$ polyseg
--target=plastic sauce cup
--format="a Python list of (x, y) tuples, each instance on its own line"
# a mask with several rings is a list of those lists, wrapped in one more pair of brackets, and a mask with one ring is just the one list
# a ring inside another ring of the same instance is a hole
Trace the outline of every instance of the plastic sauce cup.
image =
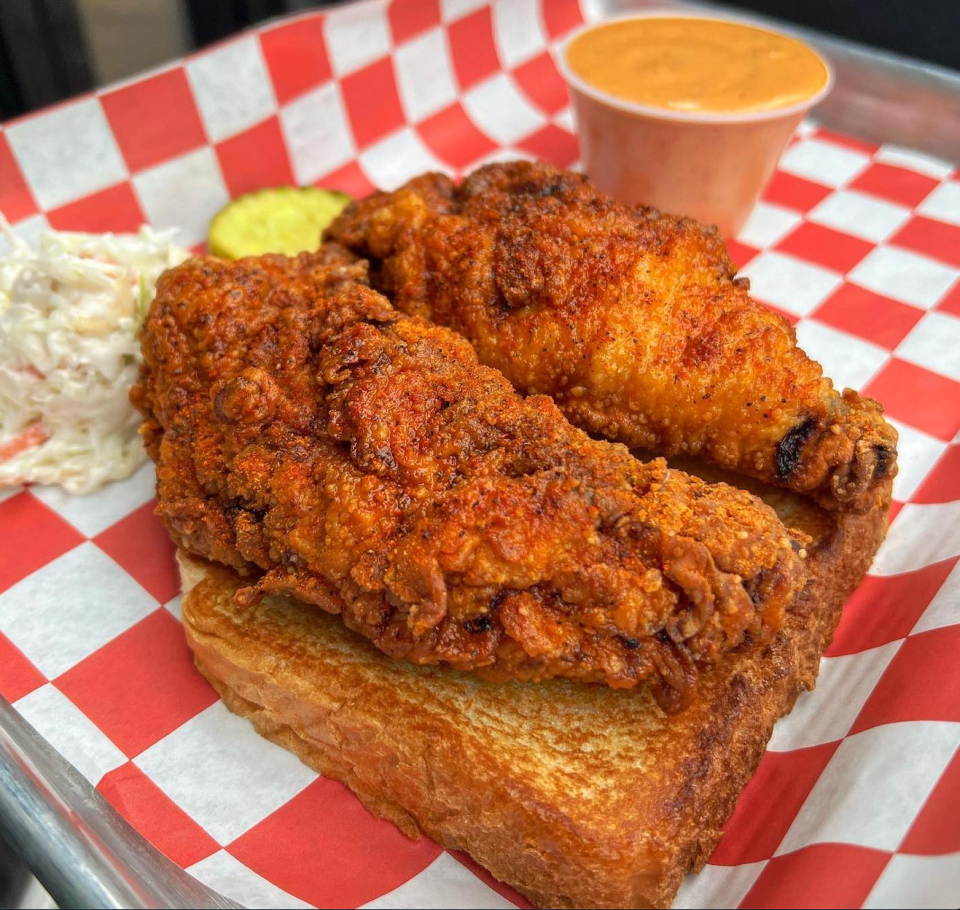
[(627, 205), (650, 205), (665, 212), (692, 217), (705, 224), (715, 224), (726, 239), (735, 236), (747, 219), (791, 137), (805, 114), (828, 94), (835, 82), (831, 67), (818, 55), (827, 72), (824, 86), (809, 98), (791, 106), (758, 112), (682, 112), (634, 103), (596, 89), (571, 70), (566, 58), (569, 45), (583, 33), (611, 22), (648, 18), (688, 18), (742, 24), (776, 34), (780, 33), (749, 22), (661, 11), (598, 22), (571, 35), (561, 49), (559, 65), (570, 90), (584, 168), (595, 186)]

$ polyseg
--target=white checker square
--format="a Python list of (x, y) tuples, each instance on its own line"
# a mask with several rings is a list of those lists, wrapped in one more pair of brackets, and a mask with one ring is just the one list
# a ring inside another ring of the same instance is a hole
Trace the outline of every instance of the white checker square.
[(16, 709), (52, 747), (77, 769), (94, 787), (105, 774), (124, 764), (127, 758), (91, 720), (52, 684), (46, 684), (20, 699), (13, 705)]
[(136, 581), (94, 544), (88, 540), (28, 576), (0, 595), (0, 629), (48, 679), (54, 679), (155, 610), (158, 604)]
[(218, 142), (266, 119), (274, 112), (276, 105), (272, 87), (259, 42), (253, 34), (204, 53), (187, 63), (186, 69), (207, 133), (213, 141)]
[(343, 166), (353, 159), (355, 153), (351, 132), (337, 85), (331, 82), (301, 96), (281, 110), (280, 119), (296, 180), (301, 185), (310, 184), (320, 177)]
[(957, 906), (960, 889), (960, 852), (935, 856), (895, 854), (889, 861), (862, 906), (866, 910), (951, 910)]
[(585, 23), (590, 24), (609, 18), (610, 13), (608, 5), (604, 0), (581, 0), (580, 5), (583, 15)]
[(499, 58), (505, 69), (512, 69), (541, 52), (548, 42), (540, 24), (539, 3), (535, 0), (499, 0), (493, 6), (493, 30)]
[(960, 275), (960, 269), (941, 263), (918, 253), (892, 246), (878, 246), (868, 253), (847, 276), (848, 280), (874, 292), (926, 309), (935, 305)]
[(954, 167), (949, 161), (908, 148), (888, 144), (881, 147), (875, 155), (875, 160), (879, 162), (913, 170), (942, 181), (953, 172)]
[(916, 209), (918, 214), (945, 222), (960, 225), (960, 181), (953, 180), (941, 183), (924, 199)]
[(700, 910), (708, 907), (714, 910), (733, 910), (739, 906), (743, 899), (753, 886), (766, 864), (766, 861), (728, 866), (706, 865), (699, 874), (687, 874), (672, 905), (673, 910)]
[(229, 843), (283, 805), (316, 779), (317, 775), (292, 754), (259, 736), (249, 722), (229, 712), (221, 702), (216, 702), (139, 755), (135, 762), (167, 795), (221, 844)]
[[(49, 230), (49, 224), (45, 215), (41, 213), (26, 218), (12, 225), (13, 233), (32, 247), (37, 248), (40, 236), (44, 231)], [(5, 236), (0, 235), (0, 255), (7, 255), (11, 250), (10, 244)]]
[(777, 722), (767, 749), (779, 752), (815, 746), (839, 740), (846, 736), (876, 684), (901, 645), (900, 640), (859, 653), (821, 659), (820, 670), (815, 690), (800, 694), (791, 713)]
[(445, 167), (422, 142), (412, 128), (404, 127), (366, 149), (359, 157), (360, 165), (372, 183), (384, 190), (394, 190), (413, 177), (425, 171), (445, 171)]
[(98, 98), (91, 98), (71, 103), (34, 116), (8, 127), (5, 131), (24, 175), (40, 207), (49, 210), (124, 181), (128, 173)]
[(960, 561), (954, 567), (918, 621), (911, 633), (915, 634), (960, 623)]
[(736, 239), (755, 248), (762, 249), (775, 244), (802, 222), (802, 216), (789, 208), (761, 201), (757, 203)]
[(896, 351), (897, 357), (960, 381), (960, 317), (945, 313), (932, 311), (926, 313), (901, 342)]
[(179, 621), (182, 621), (182, 594), (178, 594), (178, 595), (166, 603), (164, 604), (164, 608)]
[(815, 843), (849, 843), (886, 851), (895, 851), (960, 743), (960, 723), (920, 721), (887, 724), (861, 732), (844, 740), (832, 757), (801, 808), (775, 853), (782, 855)]
[(823, 365), (825, 375), (832, 379), (837, 389), (849, 388), (861, 389), (888, 359), (889, 353), (886, 349), (855, 336), (826, 325), (814, 319), (800, 321), (796, 327), (798, 344), (806, 353)]
[(444, 22), (452, 22), (488, 5), (490, 0), (441, 0), (441, 15)]
[(960, 500), (943, 503), (906, 503), (899, 512), (878, 552), (871, 570), (872, 574), (889, 575), (912, 571), (960, 555)]
[(778, 164), (778, 168), (800, 177), (831, 187), (838, 187), (852, 180), (870, 164), (870, 156), (865, 154), (815, 137), (802, 139), (788, 148)]
[(749, 277), (752, 296), (797, 316), (805, 316), (817, 307), (838, 287), (842, 280), (841, 275), (835, 271), (807, 262), (777, 251), (763, 251), (749, 262), (740, 274)]
[(907, 207), (852, 189), (841, 189), (829, 195), (808, 213), (807, 218), (811, 221), (875, 243), (884, 241), (899, 229), (911, 216), (911, 210)]
[(392, 891), (363, 905), (364, 910), (428, 910), (468, 910), (475, 908), (486, 910), (509, 910), (516, 906), (487, 885), (448, 853), (444, 851), (424, 870)]
[(795, 131), (795, 136), (799, 138), (804, 138), (809, 136), (819, 128), (819, 122), (812, 118), (804, 118)]
[(553, 122), (558, 126), (566, 130), (571, 133), (576, 133), (576, 123), (572, 109), (569, 105), (553, 117)]
[(933, 466), (947, 448), (948, 444), (887, 415), (886, 420), (898, 431), (897, 458), (898, 472), (893, 482), (893, 498), (904, 503), (914, 494)]
[(525, 99), (506, 74), (501, 73), (485, 81), (465, 94), (462, 103), (473, 121), (482, 131), (502, 145), (509, 145), (543, 127), (548, 121)]
[(206, 886), (246, 907), (264, 908), (264, 910), (297, 910), (314, 906), (294, 897), (267, 880), (225, 851), (221, 850), (188, 867), (187, 871)]
[(87, 537), (94, 537), (150, 500), (155, 492), (155, 469), (152, 462), (146, 461), (130, 478), (109, 483), (95, 492), (82, 496), (72, 496), (56, 485), (38, 485), (31, 487), (31, 494), (42, 501)]
[(388, 55), (391, 49), (391, 36), (385, 0), (369, 0), (365, 3), (346, 5), (328, 12), (324, 20), (325, 39), (333, 70), (337, 76), (342, 77)]
[(214, 214), (230, 200), (215, 153), (211, 148), (205, 147), (139, 173), (132, 180), (145, 212), (152, 225), (157, 229), (178, 228), (177, 242), (187, 246), (202, 242), (206, 239), (209, 223)]
[(435, 28), (399, 47), (394, 56), (394, 62), (398, 91), (408, 122), (418, 123), (456, 101), (457, 89), (454, 79), (452, 64), (444, 32), (441, 28)]
[(0, 503), (20, 493), (24, 488), (24, 486), (20, 484), (6, 486), (0, 487)]

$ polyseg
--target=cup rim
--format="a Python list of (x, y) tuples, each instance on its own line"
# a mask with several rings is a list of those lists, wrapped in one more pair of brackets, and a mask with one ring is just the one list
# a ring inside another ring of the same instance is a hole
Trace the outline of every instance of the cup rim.
[[(821, 54), (804, 41), (787, 32), (737, 16), (705, 15), (695, 12), (674, 12), (666, 9), (629, 13), (611, 17), (583, 25), (564, 39), (557, 55), (558, 68), (569, 87), (603, 105), (649, 118), (691, 124), (751, 124), (790, 117), (810, 110), (827, 96), (835, 85), (835, 73), (829, 61)], [(686, 112), (652, 106), (626, 100), (596, 88), (574, 73), (568, 63), (567, 54), (570, 45), (582, 35), (594, 29), (617, 22), (651, 18), (677, 18), (737, 24), (757, 29), (799, 42), (818, 58), (826, 70), (826, 80), (822, 88), (809, 98), (785, 107), (749, 112)]]

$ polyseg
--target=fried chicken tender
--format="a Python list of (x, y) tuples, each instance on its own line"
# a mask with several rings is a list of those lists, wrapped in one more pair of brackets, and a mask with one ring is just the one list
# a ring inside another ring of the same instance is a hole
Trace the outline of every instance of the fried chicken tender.
[(141, 337), (145, 363), (131, 399), (144, 415), (142, 435), (158, 470), (158, 513), (177, 543), (191, 553), (231, 566), (250, 581), (239, 596), (249, 603), (266, 594), (289, 594), (335, 614), (391, 657), (475, 671), (495, 679), (540, 680), (557, 676), (627, 688), (647, 679), (663, 707), (678, 710), (693, 693), (698, 672), (747, 639), (765, 641), (781, 627), (786, 609), (805, 582), (801, 543), (758, 498), (723, 484), (710, 485), (656, 461), (641, 464), (623, 446), (594, 440), (569, 424), (547, 396), (521, 397), (498, 371), (479, 365), (469, 342), (449, 329), (401, 313), (365, 284), (365, 266), (329, 244), (316, 254), (241, 260), (193, 259), (163, 275)]
[(896, 433), (883, 419), (880, 404), (851, 390), (838, 393), (819, 365), (797, 347), (795, 332), (785, 319), (750, 299), (747, 280), (737, 278), (718, 232), (692, 221), (619, 205), (592, 187), (584, 177), (540, 164), (519, 162), (482, 167), (458, 187), (441, 174), (425, 174), (393, 193), (377, 193), (348, 207), (325, 234), (373, 263), (374, 284), (401, 310), (456, 329), (473, 343), (481, 362), (501, 370), (521, 392), (549, 394), (572, 422), (590, 433), (665, 455), (699, 455), (725, 468), (816, 497), (825, 507), (863, 510), (889, 493), (889, 479), (896, 471)]

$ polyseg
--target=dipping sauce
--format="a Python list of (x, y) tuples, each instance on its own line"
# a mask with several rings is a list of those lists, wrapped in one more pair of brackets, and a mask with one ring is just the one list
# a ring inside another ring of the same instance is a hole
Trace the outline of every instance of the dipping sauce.
[(685, 113), (752, 113), (777, 110), (805, 102), (825, 88), (829, 78), (827, 68), (813, 51), (795, 39), (744, 24), (712, 19), (684, 17), (645, 17), (611, 22), (586, 31), (575, 38), (567, 48), (566, 61), (572, 72), (595, 89), (629, 102)]

